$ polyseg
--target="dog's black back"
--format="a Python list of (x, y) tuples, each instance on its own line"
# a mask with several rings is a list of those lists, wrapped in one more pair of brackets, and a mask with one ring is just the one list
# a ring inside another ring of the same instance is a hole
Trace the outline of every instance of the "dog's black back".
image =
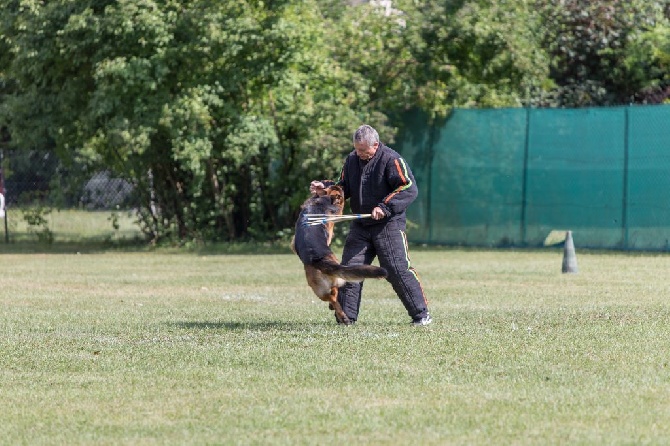
[(385, 278), (387, 274), (386, 269), (370, 265), (357, 265), (343, 266), (337, 260), (329, 246), (333, 223), (314, 225), (307, 225), (307, 214), (341, 215), (343, 204), (333, 204), (333, 195), (313, 196), (307, 199), (303, 205), (300, 215), (295, 227), (295, 234), (292, 244), (292, 248), (300, 258), (304, 265), (310, 265), (326, 274), (341, 278), (350, 281), (361, 281), (367, 278)]
[(332, 253), (328, 245), (328, 231), (325, 225), (321, 224), (317, 225), (308, 225), (306, 214), (322, 214), (335, 215), (339, 212), (337, 206), (333, 205), (330, 196), (323, 196), (319, 197), (310, 197), (305, 203), (295, 226), (294, 249), (304, 264), (309, 265), (316, 262)]

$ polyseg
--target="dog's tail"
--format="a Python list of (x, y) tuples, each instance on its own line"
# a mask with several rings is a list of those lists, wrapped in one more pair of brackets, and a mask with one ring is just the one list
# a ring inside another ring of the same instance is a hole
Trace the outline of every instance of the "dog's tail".
[(387, 278), (387, 271), (383, 268), (371, 265), (343, 265), (331, 259), (325, 258), (312, 265), (325, 274), (335, 276), (343, 279), (349, 282), (360, 282), (367, 278)]

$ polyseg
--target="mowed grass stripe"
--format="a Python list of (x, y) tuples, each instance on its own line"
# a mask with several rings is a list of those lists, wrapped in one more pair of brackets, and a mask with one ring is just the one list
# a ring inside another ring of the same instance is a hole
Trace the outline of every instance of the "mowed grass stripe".
[(670, 317), (664, 273), (670, 266), (670, 256), (578, 252), (580, 274), (562, 275), (560, 251), (513, 251), (415, 250), (411, 254), (429, 297), (435, 322), (429, 327), (410, 327), (406, 313), (386, 282), (366, 281), (360, 319), (354, 327), (339, 327), (324, 303), (317, 300), (306, 285), (300, 261), (293, 254), (251, 255), (200, 255), (183, 253), (7, 254), (0, 256), (3, 266), (0, 293), (0, 392), (4, 404), (0, 416), (3, 444), (332, 444), (347, 442), (362, 444), (616, 444), (665, 443), (670, 441), (670, 351)]

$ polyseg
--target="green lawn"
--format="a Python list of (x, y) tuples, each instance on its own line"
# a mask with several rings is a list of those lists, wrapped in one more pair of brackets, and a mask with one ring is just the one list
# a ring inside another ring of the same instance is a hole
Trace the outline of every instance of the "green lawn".
[[(36, 214), (44, 219), (43, 224), (28, 225), (25, 215), (36, 215), (21, 209), (9, 209), (7, 215), (7, 229), (6, 233), (4, 219), (0, 219), (0, 243), (4, 243), (8, 235), (10, 242), (39, 242), (43, 244), (49, 238), (51, 242), (62, 243), (82, 242), (86, 243), (97, 242), (116, 242), (141, 239), (142, 235), (136, 222), (137, 218), (132, 211), (102, 211), (60, 210), (54, 209), (42, 214)], [(0, 244), (0, 253), (3, 248)]]
[(412, 256), (430, 300), (434, 323), (427, 327), (413, 327), (389, 284), (383, 281), (366, 281), (361, 315), (355, 327), (338, 327), (326, 305), (314, 297), (305, 282), (300, 261), (292, 254), (225, 255), (166, 252), (71, 254), (0, 254), (0, 402), (0, 444), (253, 444), (468, 445), (491, 444), (670, 444), (670, 355), (669, 256), (577, 252), (580, 274), (561, 275), (562, 251), (413, 250)]

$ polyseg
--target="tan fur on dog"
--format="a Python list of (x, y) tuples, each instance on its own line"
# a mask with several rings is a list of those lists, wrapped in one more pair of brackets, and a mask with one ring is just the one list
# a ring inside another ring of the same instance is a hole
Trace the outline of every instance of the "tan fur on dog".
[(341, 215), (344, 205), (344, 194), (342, 188), (338, 186), (330, 186), (319, 193), (308, 198), (303, 204), (300, 218), (296, 224), (296, 231), (291, 243), (292, 250), (300, 257), (303, 262), (308, 285), (321, 300), (329, 303), (330, 309), (334, 310), (337, 321), (347, 325), (351, 323), (341, 307), (337, 300), (338, 288), (344, 285), (347, 281), (354, 282), (360, 282), (367, 278), (384, 278), (388, 275), (385, 269), (370, 265), (341, 265), (329, 247), (332, 242), (334, 223), (330, 222), (315, 226), (306, 225), (305, 214), (316, 214)]

